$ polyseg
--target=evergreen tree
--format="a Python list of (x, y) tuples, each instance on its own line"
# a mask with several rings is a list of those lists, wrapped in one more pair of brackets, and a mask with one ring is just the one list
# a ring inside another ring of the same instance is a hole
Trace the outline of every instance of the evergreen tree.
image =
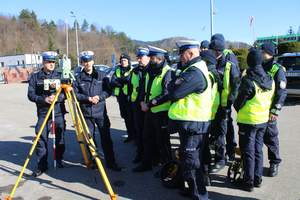
[(93, 24), (92, 23), (90, 27), (91, 31), (96, 32), (98, 32), (96, 26)]
[(291, 25), (288, 31), (287, 30), (287, 35), (290, 35), (295, 34), (292, 28), (292, 27)]
[(77, 26), (77, 30), (79, 30), (79, 25), (77, 21), (78, 20), (75, 20), (72, 30), (76, 30), (76, 24)]
[(22, 22), (29, 25), (30, 27), (40, 33), (41, 32), (41, 28), (38, 22), (37, 17), (34, 11), (31, 12), (31, 14), (28, 10), (22, 9), (24, 10), (21, 10), (19, 17), (20, 22)]
[(22, 9), (18, 17), (21, 22), (28, 23), (26, 22), (31, 20), (31, 16), (28, 10)]
[(24, 48), (22, 44), (23, 43), (21, 43), (18, 41), (15, 48), (15, 53), (16, 55), (20, 54), (24, 54)]
[(89, 28), (89, 24), (85, 18), (84, 21), (81, 27), (81, 31), (85, 32), (86, 33)]
[(101, 28), (101, 35), (106, 35), (107, 33), (103, 28), (102, 26)]
[(51, 37), (53, 36), (49, 35), (48, 40), (48, 45), (47, 50), (50, 51), (55, 51), (53, 38)]
[(13, 15), (11, 19), (12, 21), (16, 21), (16, 17)]

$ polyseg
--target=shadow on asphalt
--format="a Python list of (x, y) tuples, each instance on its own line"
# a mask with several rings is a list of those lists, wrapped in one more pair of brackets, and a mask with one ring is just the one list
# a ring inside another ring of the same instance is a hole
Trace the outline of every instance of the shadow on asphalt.
[[(23, 174), (23, 179), (20, 180), (19, 186), (23, 185), (27, 180), (39, 182), (40, 187), (48, 188), (53, 190), (62, 191), (75, 194), (79, 197), (89, 199), (97, 199), (93, 191), (93, 195), (89, 195), (89, 190), (84, 192), (76, 190), (72, 187), (68, 188), (68, 184), (78, 183), (100, 192), (109, 195), (106, 188), (101, 175), (98, 170), (87, 170), (83, 158), (80, 146), (77, 140), (76, 134), (74, 130), (65, 130), (66, 151), (64, 155), (65, 168), (53, 170), (53, 163), (52, 138), (49, 138), (48, 147), (49, 148), (48, 165), (49, 169), (45, 174), (39, 177), (34, 177), (30, 175), (37, 167), (35, 150), (28, 164), (27, 169), (31, 171)], [(134, 158), (136, 147), (133, 142), (124, 144), (123, 141), (127, 136), (126, 131), (114, 129), (111, 129), (111, 133), (114, 144), (115, 157), (118, 164), (123, 167), (123, 171), (119, 172), (115, 172), (106, 168), (104, 159), (101, 159), (103, 166), (113, 188), (114, 193), (125, 198), (137, 200), (141, 199), (145, 200), (162, 199), (160, 200), (170, 199), (183, 200), (188, 198), (181, 197), (178, 193), (178, 189), (168, 189), (164, 188), (161, 181), (152, 176), (159, 168), (159, 166), (153, 167), (152, 171), (140, 173), (132, 173), (131, 169), (137, 165), (131, 163), (131, 161)], [(0, 141), (1, 148), (7, 150), (5, 154), (0, 154), (0, 159), (23, 167), (29, 152), (32, 146), (31, 142), (34, 136), (22, 136), (19, 141)], [(235, 189), (226, 177), (218, 174), (212, 174), (212, 185), (216, 187), (231, 188)], [(209, 193), (210, 199), (236, 200), (241, 199), (255, 199), (229, 195), (211, 191)], [(14, 175), (16, 180), (20, 173), (20, 171), (10, 168), (6, 166), (0, 165), (0, 169), (9, 174)], [(10, 193), (15, 185), (8, 185), (0, 188), (0, 194), (5, 193)], [(65, 184), (57, 184), (57, 182), (49, 180), (45, 175), (64, 183)], [(96, 142), (101, 145), (98, 131), (96, 134)], [(44, 196), (38, 199), (51, 199), (51, 197)], [(17, 200), (21, 200), (24, 198), (17, 196), (13, 198)], [(178, 139), (178, 137), (170, 135), (172, 139)], [(180, 146), (172, 144), (173, 148)]]

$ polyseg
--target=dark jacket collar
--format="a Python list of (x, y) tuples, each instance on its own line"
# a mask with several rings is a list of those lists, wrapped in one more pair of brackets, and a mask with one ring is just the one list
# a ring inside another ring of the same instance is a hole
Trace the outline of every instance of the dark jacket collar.
[(200, 56), (199, 56), (197, 57), (196, 57), (191, 60), (187, 62), (181, 67), (183, 67), (183, 71), (184, 70), (188, 67), (196, 63), (201, 61), (202, 60)]
[(247, 70), (247, 76), (244, 77), (247, 78), (248, 78), (253, 81), (257, 83), (262, 89), (266, 89), (270, 90), (272, 86), (273, 81), (271, 77), (268, 73), (266, 73), (261, 64), (256, 66), (251, 68)]
[(273, 57), (272, 57), (264, 62), (263, 61), (262, 65), (265, 71), (270, 71), (272, 69), (275, 59), (274, 55)]

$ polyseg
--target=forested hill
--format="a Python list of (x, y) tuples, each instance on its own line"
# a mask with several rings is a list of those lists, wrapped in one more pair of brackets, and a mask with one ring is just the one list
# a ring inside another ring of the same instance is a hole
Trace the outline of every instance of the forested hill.
[[(0, 56), (21, 54), (41, 53), (47, 51), (56, 51), (56, 49), (60, 49), (60, 56), (67, 53), (67, 35), (68, 37), (68, 47), (69, 57), (72, 62), (72, 69), (77, 68), (77, 56), (76, 33), (75, 23), (71, 25), (62, 20), (48, 22), (45, 20), (40, 20), (34, 11), (29, 11), (27, 8), (20, 11), (19, 16), (8, 16), (0, 14)], [(135, 57), (137, 47), (147, 47), (147, 45), (155, 46), (166, 50), (172, 53), (172, 49), (176, 48), (175, 42), (178, 40), (186, 40), (192, 38), (180, 37), (172, 37), (152, 42), (146, 42), (133, 40), (123, 32), (115, 30), (110, 26), (100, 27), (96, 24), (91, 24), (85, 20), (82, 25), (77, 23), (78, 41), (79, 52), (87, 50), (92, 50), (95, 54), (94, 56), (95, 64), (104, 64), (105, 59), (108, 61), (107, 65), (111, 66), (111, 55), (115, 55), (116, 62), (119, 62), (119, 56), (126, 51), (130, 56)], [(249, 45), (242, 43), (237, 44), (226, 41), (226, 48), (248, 48)]]

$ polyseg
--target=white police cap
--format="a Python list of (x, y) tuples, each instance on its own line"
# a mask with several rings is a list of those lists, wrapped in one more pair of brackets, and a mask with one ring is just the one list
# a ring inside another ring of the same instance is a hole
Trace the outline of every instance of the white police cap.
[(179, 49), (179, 53), (177, 54), (181, 54), (182, 53), (186, 50), (192, 48), (198, 48), (199, 50), (200, 46), (200, 42), (196, 41), (188, 40), (183, 40), (181, 41), (176, 41), (176, 45), (177, 45)]
[(168, 52), (166, 50), (159, 48), (148, 45), (149, 51), (149, 56), (156, 55), (164, 55)]
[(79, 53), (77, 57), (81, 59), (81, 61), (87, 62), (88, 61), (93, 60), (93, 58), (94, 52), (92, 51), (83, 51), (85, 52), (81, 52), (80, 55)]
[(149, 55), (149, 50), (145, 48), (141, 47), (140, 47), (136, 49), (137, 51), (137, 56), (135, 57), (141, 57), (145, 55)]
[(49, 52), (45, 52), (41, 54), (41, 55), (43, 59), (43, 61), (54, 61), (55, 62), (56, 61), (56, 57), (58, 54), (57, 53), (52, 51), (47, 51)]

